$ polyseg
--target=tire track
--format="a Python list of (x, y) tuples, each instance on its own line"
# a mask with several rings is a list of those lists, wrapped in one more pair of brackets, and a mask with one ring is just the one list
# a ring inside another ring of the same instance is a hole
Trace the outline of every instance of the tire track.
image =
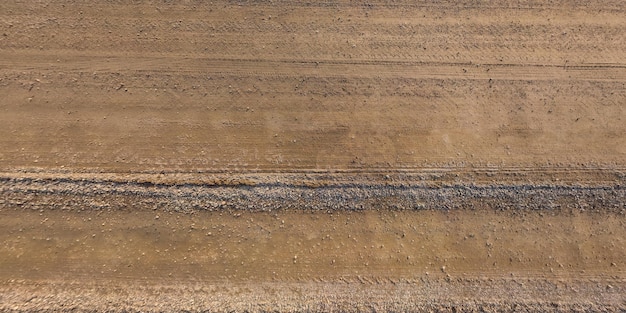
[[(543, 80), (592, 81), (608, 81), (619, 82), (626, 81), (626, 64), (536, 64), (451, 62), (427, 62), (348, 60), (320, 60), (286, 59), (280, 60), (246, 59), (192, 58), (182, 60), (176, 57), (140, 58), (113, 58), (105, 56), (79, 56), (74, 59), (66, 61), (56, 66), (60, 71), (77, 73), (92, 72), (116, 72), (121, 70), (139, 73), (200, 73), (250, 77), (298, 77), (302, 76), (319, 77), (341, 77), (360, 76), (364, 73), (377, 73), (377, 77), (388, 77), (432, 79), (456, 79), (485, 80), (489, 78), (503, 80), (526, 80), (539, 81)], [(33, 55), (28, 58), (24, 56), (17, 62), (0, 64), (17, 72), (25, 70), (33, 71), (50, 66), (51, 61), (43, 60), (40, 55)], [(96, 67), (95, 64), (107, 64), (107, 68)], [(93, 61), (99, 57), (103, 61)], [(129, 67), (129, 63), (135, 65)]]

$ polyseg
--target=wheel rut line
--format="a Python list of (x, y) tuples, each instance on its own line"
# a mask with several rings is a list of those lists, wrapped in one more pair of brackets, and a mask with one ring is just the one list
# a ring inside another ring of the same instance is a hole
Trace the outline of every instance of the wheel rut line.
[(0, 184), (6, 184), (14, 186), (11, 191), (17, 191), (18, 184), (24, 184), (28, 186), (38, 185), (43, 186), (57, 186), (61, 184), (66, 184), (88, 188), (92, 186), (108, 186), (114, 188), (134, 187), (145, 189), (154, 188), (158, 189), (177, 188), (244, 188), (277, 188), (310, 189), (347, 189), (351, 188), (403, 190), (416, 189), (461, 189), (484, 190), (601, 190), (626, 190), (626, 185), (617, 184), (593, 185), (589, 186), (581, 185), (546, 184), (532, 184), (528, 183), (514, 184), (503, 182), (494, 182), (490, 184), (482, 184), (473, 182), (461, 183), (432, 182), (409, 179), (393, 182), (365, 182), (361, 183), (355, 182), (322, 182), (318, 184), (310, 183), (286, 183), (276, 182), (272, 183), (238, 180), (219, 182), (192, 183), (188, 182), (175, 183), (164, 183), (128, 180), (128, 181), (97, 179), (45, 178), (21, 178), (0, 176)]
[[(403, 66), (475, 66), (511, 68), (555, 68), (575, 70), (590, 69), (626, 69), (626, 64), (620, 63), (568, 63), (564, 64), (546, 63), (500, 63), (478, 62), (446, 62), (411, 60), (396, 60), (364, 59), (360, 60), (348, 59), (323, 59), (259, 58), (233, 58), (207, 57), (203, 55), (160, 55), (146, 56), (142, 54), (131, 55), (121, 58), (118, 54), (80, 53), (72, 53), (66, 50), (57, 52), (65, 54), (71, 53), (73, 57), (72, 61), (59, 64), (53, 64), (60, 67), (72, 64), (79, 64), (86, 66), (100, 63), (96, 61), (90, 61), (90, 59), (102, 59), (108, 62), (118, 60), (125, 63), (130, 60), (134, 60), (133, 64), (145, 64), (144, 61), (153, 66), (165, 64), (172, 70), (176, 63), (163, 61), (175, 59), (179, 62), (186, 61), (197, 61), (231, 63), (276, 64), (311, 65), (315, 66), (330, 65), (381, 65), (388, 66), (392, 65)], [(23, 55), (19, 62), (11, 62), (9, 58), (4, 58), (4, 61), (0, 61), (0, 65), (10, 66), (22, 64), (28, 64), (29, 68), (33, 70), (37, 68), (37, 60), (25, 60)], [(31, 53), (27, 55), (37, 58), (49, 55), (56, 58), (56, 54), (46, 53)], [(49, 60), (39, 60), (43, 66), (47, 67), (51, 65)], [(13, 56), (15, 51), (7, 54)], [(198, 67), (195, 65), (189, 67)]]

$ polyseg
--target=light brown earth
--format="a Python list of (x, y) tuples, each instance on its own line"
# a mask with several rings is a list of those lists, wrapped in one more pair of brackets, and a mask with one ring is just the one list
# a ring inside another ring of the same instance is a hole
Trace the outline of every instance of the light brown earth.
[(104, 1), (82, 0), (34, 1), (0, 0), (0, 312), (71, 311), (519, 311), (626, 311), (626, 11), (623, 1), (328, 1)]

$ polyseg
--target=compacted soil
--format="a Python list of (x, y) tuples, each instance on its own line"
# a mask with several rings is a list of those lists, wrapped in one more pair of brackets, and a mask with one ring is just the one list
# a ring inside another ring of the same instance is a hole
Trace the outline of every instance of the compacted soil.
[(623, 1), (325, 1), (181, 1), (9, 0), (0, 2), (0, 312), (343, 311), (489, 311), (618, 312), (626, 310), (626, 38), (626, 8)]

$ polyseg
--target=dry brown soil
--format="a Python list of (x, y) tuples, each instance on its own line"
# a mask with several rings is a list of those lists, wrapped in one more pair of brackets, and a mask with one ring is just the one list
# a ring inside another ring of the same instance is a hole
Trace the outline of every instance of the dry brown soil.
[(0, 312), (341, 311), (626, 311), (626, 7), (622, 0), (490, 1), (226, 1), (0, 0)]

